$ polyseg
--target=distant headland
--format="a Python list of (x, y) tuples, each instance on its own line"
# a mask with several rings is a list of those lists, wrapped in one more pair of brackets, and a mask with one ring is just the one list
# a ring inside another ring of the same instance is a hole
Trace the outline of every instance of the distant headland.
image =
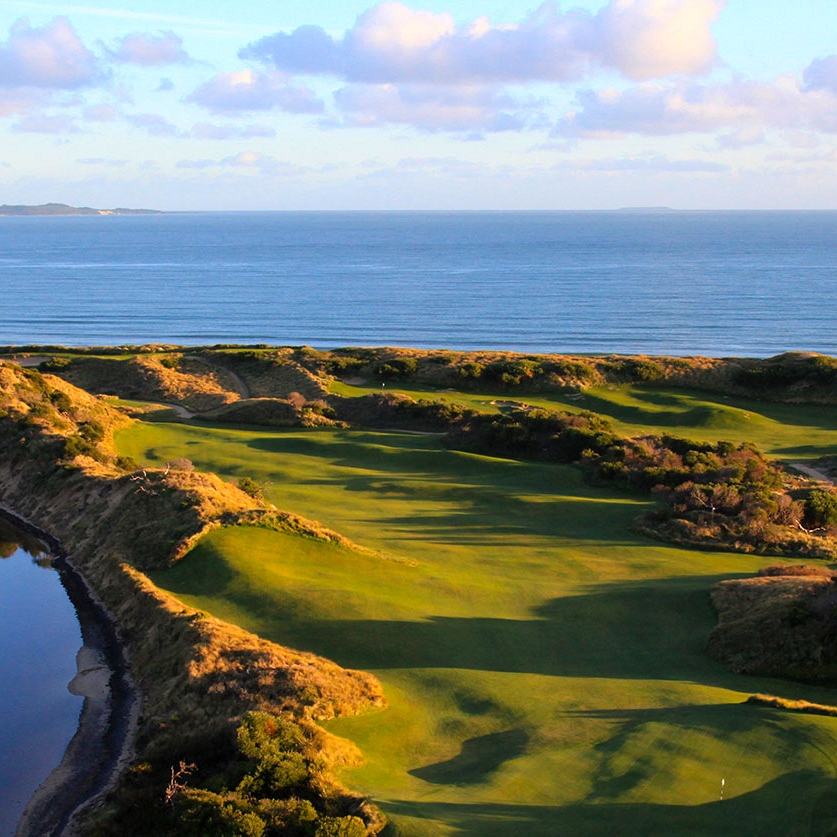
[(75, 207), (70, 205), (58, 203), (48, 203), (40, 205), (0, 205), (0, 216), (52, 216), (75, 215), (115, 215), (162, 214), (160, 210), (119, 208), (109, 209), (99, 209), (88, 207)]

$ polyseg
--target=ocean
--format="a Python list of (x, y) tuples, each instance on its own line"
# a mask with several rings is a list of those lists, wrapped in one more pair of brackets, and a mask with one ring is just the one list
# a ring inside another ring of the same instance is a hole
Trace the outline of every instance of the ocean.
[(792, 350), (837, 354), (837, 212), (335, 212), (327, 211), (0, 218), (0, 345), (50, 344), (88, 346), (160, 343), (188, 345), (240, 344), (307, 345), (319, 348), (390, 345), (420, 348), (495, 349), (534, 353), (605, 353), (765, 357)]

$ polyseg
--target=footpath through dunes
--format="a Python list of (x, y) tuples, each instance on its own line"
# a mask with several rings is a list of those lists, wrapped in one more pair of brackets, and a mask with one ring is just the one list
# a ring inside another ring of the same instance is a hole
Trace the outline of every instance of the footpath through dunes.
[[(280, 824), (304, 814), (307, 822), (377, 832), (384, 824), (375, 807), (334, 783), (333, 769), (359, 758), (356, 749), (319, 728), (318, 720), (381, 706), (384, 699), (374, 676), (346, 670), (318, 656), (284, 648), (193, 609), (157, 590), (140, 570), (174, 561), (206, 528), (244, 522), (314, 531), (296, 518), (278, 515), (259, 501), (213, 475), (172, 468), (126, 471), (112, 448), (113, 432), (130, 421), (97, 399), (59, 379), (0, 362), (0, 480), (3, 502), (40, 528), (58, 536), (71, 562), (109, 611), (128, 650), (132, 673), (142, 695), (142, 714), (138, 724), (136, 758), (106, 800), (84, 814), (91, 834), (175, 834), (182, 816), (202, 817), (225, 816)], [(268, 805), (254, 787), (249, 800), (170, 786), (179, 763), (199, 765), (188, 771), (192, 787), (214, 780), (222, 788), (225, 771), (234, 770), (242, 783), (256, 762), (244, 762), (235, 745), (235, 728), (252, 709), (275, 713), (292, 736), (287, 763), (295, 765), (293, 787), (308, 800), (303, 807), (280, 803), (291, 792), (285, 785), (270, 792), (281, 801)]]

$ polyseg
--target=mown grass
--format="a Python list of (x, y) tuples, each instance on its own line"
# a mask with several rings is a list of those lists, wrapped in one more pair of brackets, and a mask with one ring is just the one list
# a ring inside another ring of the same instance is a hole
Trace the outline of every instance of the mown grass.
[[(770, 559), (668, 548), (631, 534), (626, 525), (644, 506), (634, 498), (587, 488), (573, 468), (498, 460), (443, 450), (438, 437), (377, 432), (274, 432), (168, 424), (140, 424), (118, 436), (119, 452), (152, 465), (182, 456), (229, 479), (250, 475), (277, 506), (317, 520), (382, 555), (376, 556), (307, 538), (252, 528), (214, 530), (176, 568), (155, 574), (154, 581), (187, 602), (271, 639), (330, 657), (341, 664), (374, 671), (384, 683), (390, 705), (386, 711), (330, 723), (330, 728), (360, 745), (367, 765), (344, 776), (353, 788), (372, 794), (393, 820), (392, 832), (399, 835), (716, 834), (827, 834), (837, 821), (837, 720), (743, 705), (753, 691), (828, 704), (837, 702), (835, 691), (730, 674), (702, 653), (715, 619), (707, 591), (718, 580), (754, 572)], [(799, 412), (787, 438), (799, 440), (805, 413)]]
[[(507, 399), (535, 406), (571, 412), (594, 411), (610, 418), (619, 432), (631, 436), (668, 433), (702, 441), (729, 440), (754, 443), (766, 453), (780, 458), (809, 459), (828, 454), (837, 446), (837, 414), (832, 407), (821, 405), (787, 404), (751, 400), (680, 389), (627, 385), (589, 388), (582, 393), (528, 394), (511, 391), (506, 395), (401, 388), (395, 384), (387, 384), (387, 390), (406, 394), (414, 398), (441, 398), (485, 412), (498, 412), (495, 401)], [(381, 391), (380, 386), (353, 386), (338, 381), (333, 386), (334, 393), (349, 396)]]

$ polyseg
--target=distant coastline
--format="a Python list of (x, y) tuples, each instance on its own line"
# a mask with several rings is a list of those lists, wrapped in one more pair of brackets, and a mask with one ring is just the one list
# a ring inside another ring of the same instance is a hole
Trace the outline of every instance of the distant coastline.
[(53, 216), (76, 215), (132, 215), (163, 214), (160, 210), (119, 208), (109, 209), (99, 209), (88, 207), (75, 207), (70, 205), (58, 203), (48, 203), (39, 205), (0, 205), (0, 216)]

